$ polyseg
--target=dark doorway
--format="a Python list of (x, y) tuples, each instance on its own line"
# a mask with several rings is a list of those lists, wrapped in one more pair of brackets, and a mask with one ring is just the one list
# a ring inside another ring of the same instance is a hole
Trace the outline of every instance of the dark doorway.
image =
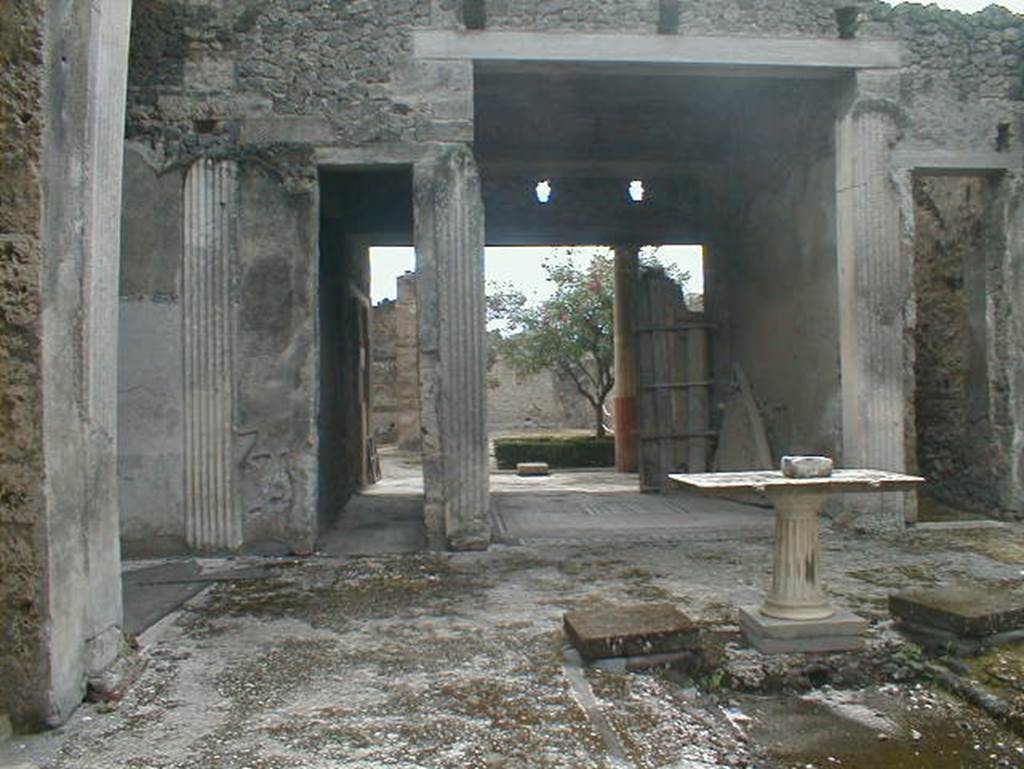
[(919, 519), (925, 521), (964, 517), (968, 512), (989, 513), (995, 501), (993, 478), (999, 475), (1002, 461), (994, 439), (987, 347), (988, 288), (986, 284), (987, 256), (992, 246), (988, 223), (992, 200), (992, 179), (982, 176), (918, 174), (912, 183), (915, 207), (914, 284), (916, 301), (914, 426), (913, 455), (907, 459), (929, 481), (926, 492), (919, 494)]
[(407, 245), (413, 241), (412, 188), (411, 168), (327, 171), (320, 174), (320, 321), (319, 500), (320, 548), (340, 553), (364, 553), (418, 549), (422, 540), (422, 492), (419, 486), (396, 502), (389, 495), (369, 493), (381, 476), (372, 415), (374, 387), (372, 329), (374, 315), (370, 283), (370, 249), (379, 245)]

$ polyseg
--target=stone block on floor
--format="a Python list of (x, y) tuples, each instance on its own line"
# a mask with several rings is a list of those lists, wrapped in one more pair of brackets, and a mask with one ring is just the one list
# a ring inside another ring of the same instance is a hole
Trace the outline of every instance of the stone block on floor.
[(840, 608), (832, 617), (819, 620), (783, 620), (762, 615), (758, 606), (740, 607), (739, 614), (740, 626), (747, 641), (757, 650), (767, 654), (828, 652), (861, 649), (864, 645), (864, 636), (868, 625), (867, 621), (848, 610)]
[(516, 464), (516, 469), (517, 475), (526, 477), (531, 476), (546, 476), (550, 474), (550, 469), (548, 463), (538, 462), (524, 462)]
[(670, 604), (648, 604), (590, 611), (575, 611), (564, 614), (564, 627), (568, 639), (586, 661), (615, 657), (637, 657), (697, 650), (700, 646), (700, 629), (684, 614)]
[(931, 629), (961, 637), (978, 639), (1010, 632), (1024, 628), (1024, 596), (1004, 586), (953, 585), (936, 588), (901, 592), (889, 596), (889, 609), (893, 617), (902, 623)]

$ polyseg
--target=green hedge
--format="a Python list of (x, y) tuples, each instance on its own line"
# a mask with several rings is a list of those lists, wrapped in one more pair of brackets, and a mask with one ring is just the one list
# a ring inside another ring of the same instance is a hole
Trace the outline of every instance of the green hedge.
[(541, 436), (537, 437), (499, 438), (494, 441), (497, 464), (500, 469), (514, 469), (519, 462), (546, 462), (551, 468), (607, 467), (614, 466), (614, 441), (613, 437), (575, 436)]

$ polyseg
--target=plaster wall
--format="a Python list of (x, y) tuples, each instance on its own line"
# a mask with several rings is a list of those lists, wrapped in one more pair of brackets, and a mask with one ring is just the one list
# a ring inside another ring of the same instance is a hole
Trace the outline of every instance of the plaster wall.
[(319, 388), (316, 324), (318, 211), (316, 186), (294, 189), (282, 186), (280, 178), (256, 164), (243, 164), (239, 172), (240, 203), (235, 333), (236, 405), (236, 460), (240, 475), (238, 485), (244, 541), (253, 546), (270, 542), (281, 543), (296, 552), (312, 552), (316, 540), (317, 448), (316, 410)]
[(182, 234), (184, 177), (180, 167), (158, 172), (143, 146), (128, 144), (125, 149), (121, 227), (121, 271), (118, 375), (118, 460), (120, 531), (123, 555), (131, 557), (187, 552), (184, 500), (183, 372), (181, 282), (183, 243)]
[(118, 465), (121, 548), (125, 558), (186, 553), (188, 548), (185, 538), (183, 430), (183, 392), (181, 335), (182, 319), (180, 304), (169, 301), (137, 300), (122, 298), (120, 304), (118, 435)]
[(321, 397), (319, 421), (320, 441), (320, 485), (319, 516), (322, 527), (332, 523), (343, 506), (360, 485), (363, 449), (360, 423), (363, 406), (358, 378), (361, 360), (357, 295), (365, 286), (361, 270), (357, 269), (359, 254), (341, 218), (322, 218), (320, 233), (320, 311)]
[(758, 190), (742, 225), (728, 276), (732, 360), (744, 367), (765, 421), (773, 457), (795, 453), (837, 456), (840, 410), (834, 207), (830, 193), (834, 186), (835, 165), (829, 157), (786, 169), (773, 183)]

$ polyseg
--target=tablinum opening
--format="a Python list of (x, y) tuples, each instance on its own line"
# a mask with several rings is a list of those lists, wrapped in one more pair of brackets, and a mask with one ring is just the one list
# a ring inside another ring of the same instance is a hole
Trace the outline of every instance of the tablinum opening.
[[(412, 168), (386, 169), (321, 172), (320, 179), (320, 372), (321, 388), (319, 424), (319, 549), (326, 553), (343, 554), (407, 551), (423, 548), (422, 476), (405, 479), (397, 485), (388, 486), (391, 477), (376, 485), (379, 457), (373, 431), (374, 373), (373, 333), (374, 311), (371, 299), (370, 252), (375, 245), (407, 245), (413, 241)], [(414, 371), (407, 371), (415, 386), (419, 383)]]

